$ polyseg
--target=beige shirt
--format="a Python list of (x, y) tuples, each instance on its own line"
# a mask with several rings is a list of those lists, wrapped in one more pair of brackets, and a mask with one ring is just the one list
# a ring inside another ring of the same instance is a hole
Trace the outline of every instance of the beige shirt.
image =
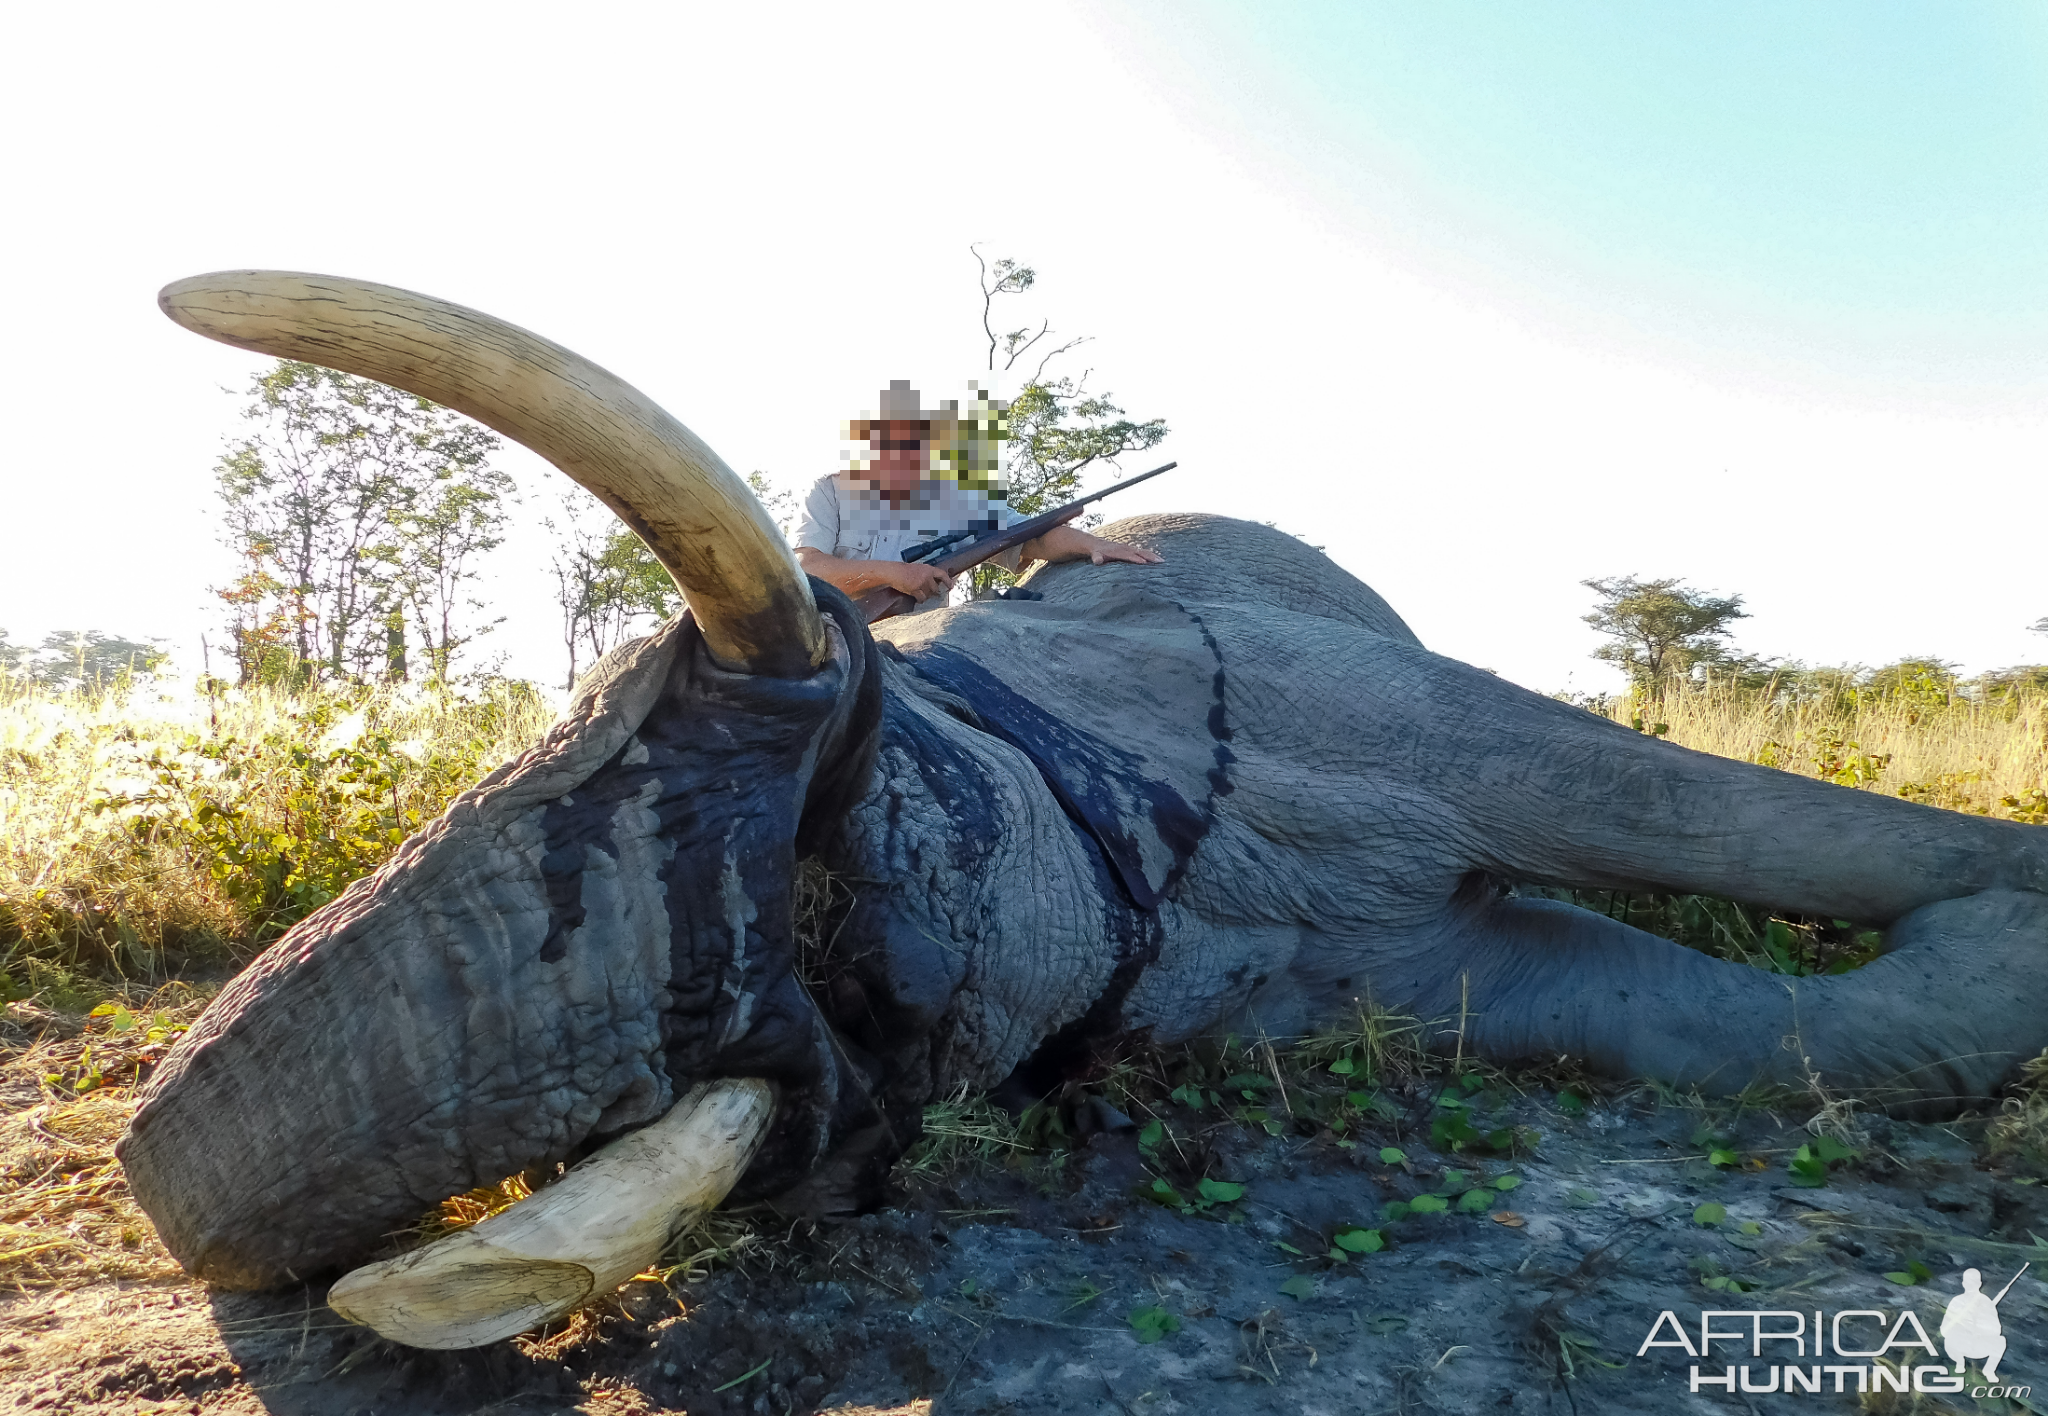
[[(942, 509), (910, 509), (884, 516), (870, 514), (856, 519), (846, 504), (846, 484), (838, 474), (819, 478), (805, 498), (793, 538), (795, 547), (816, 549), (834, 557), (851, 560), (900, 560), (902, 550), (961, 528), (949, 525)], [(1013, 548), (992, 560), (1014, 573), (1018, 568), (1020, 548)], [(922, 612), (945, 604), (948, 597), (938, 594), (918, 603), (913, 612)], [(990, 508), (998, 528), (1008, 524), (1007, 510), (999, 505)]]

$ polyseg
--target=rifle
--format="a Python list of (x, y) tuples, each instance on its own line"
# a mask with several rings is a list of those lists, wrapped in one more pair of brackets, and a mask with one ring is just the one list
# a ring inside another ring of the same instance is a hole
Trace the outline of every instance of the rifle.
[(901, 559), (907, 563), (914, 563), (963, 540), (971, 538), (975, 532), (963, 530), (939, 537), (904, 549), (901, 553)]
[[(960, 548), (929, 563), (953, 577), (1077, 517), (1091, 503), (1175, 468), (1178, 462), (1170, 462), (1152, 470), (1013, 525), (982, 536)], [(853, 598), (870, 624), (912, 610), (917, 602), (911, 596), (887, 586), (876, 586)], [(904, 559), (912, 560), (911, 551), (921, 556), (939, 548), (939, 543), (928, 542), (905, 550)], [(953, 538), (939, 538), (944, 545), (966, 536), (961, 532)]]

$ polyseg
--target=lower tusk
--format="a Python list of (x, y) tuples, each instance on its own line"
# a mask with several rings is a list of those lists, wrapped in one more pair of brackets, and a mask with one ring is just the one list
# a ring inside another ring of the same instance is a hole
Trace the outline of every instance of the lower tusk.
[(600, 1149), (552, 1186), (471, 1227), (397, 1258), (359, 1267), (333, 1285), (327, 1303), (340, 1315), (402, 1345), (437, 1349), (470, 1348), (503, 1339), (564, 1315), (594, 1297), (610, 1291), (653, 1264), (673, 1234), (724, 1199), (755, 1154), (773, 1111), (773, 1093), (766, 1081), (745, 1079), (698, 1084), (661, 1119)]

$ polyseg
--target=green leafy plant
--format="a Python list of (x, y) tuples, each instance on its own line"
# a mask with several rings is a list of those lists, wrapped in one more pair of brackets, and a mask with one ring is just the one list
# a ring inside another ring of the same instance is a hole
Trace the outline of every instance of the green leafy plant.
[(1399, 1116), (1399, 1109), (1387, 1098), (1376, 1091), (1370, 1092), (1353, 1090), (1347, 1093), (1345, 1099), (1347, 1104), (1362, 1114), (1371, 1116), (1382, 1121), (1393, 1121)]
[(91, 1045), (87, 1044), (81, 1051), (79, 1058), (66, 1070), (44, 1074), (43, 1082), (54, 1089), (82, 1094), (98, 1089), (109, 1079), (95, 1060)]
[(1493, 1128), (1483, 1131), (1473, 1124), (1471, 1105), (1466, 1099), (1447, 1094), (1438, 1098), (1437, 1104), (1441, 1113), (1432, 1119), (1430, 1137), (1432, 1146), (1440, 1151), (1454, 1153), (1469, 1149), (1505, 1152), (1513, 1150), (1517, 1143), (1515, 1128), (1506, 1127)]
[(1883, 1276), (1895, 1284), (1908, 1287), (1921, 1285), (1932, 1279), (1932, 1272), (1926, 1264), (1917, 1259), (1910, 1260), (1904, 1270), (1886, 1272)]
[(1329, 1257), (1339, 1262), (1346, 1262), (1351, 1256), (1380, 1252), (1386, 1246), (1382, 1230), (1348, 1225), (1339, 1227), (1333, 1234)]
[(1186, 1197), (1167, 1179), (1155, 1176), (1138, 1189), (1139, 1197), (1185, 1214), (1207, 1213), (1218, 1208), (1234, 1204), (1243, 1199), (1247, 1187), (1242, 1183), (1222, 1181), (1205, 1176), (1199, 1181), (1193, 1198)]
[(1580, 1363), (1587, 1363), (1611, 1370), (1620, 1370), (1626, 1363), (1601, 1358), (1597, 1355), (1599, 1343), (1597, 1338), (1579, 1331), (1563, 1331), (1558, 1334), (1559, 1354), (1567, 1378), (1577, 1378)]
[(173, 1018), (170, 1014), (160, 1011), (146, 1015), (135, 1013), (120, 1003), (104, 1002), (94, 1007), (87, 1016), (91, 1019), (103, 1019), (104, 1032), (111, 1036), (125, 1036), (139, 1032), (143, 1044), (155, 1044), (175, 1038), (187, 1030), (188, 1025)]
[(1225, 1078), (1222, 1085), (1226, 1090), (1236, 1090), (1244, 1100), (1256, 1102), (1262, 1099), (1266, 1091), (1274, 1086), (1272, 1077), (1259, 1073), (1236, 1073)]
[(1826, 1185), (1829, 1167), (1857, 1158), (1861, 1153), (1833, 1137), (1822, 1136), (1797, 1148), (1787, 1163), (1794, 1185), (1806, 1188), (1818, 1188)]
[(1235, 1203), (1243, 1198), (1247, 1188), (1243, 1183), (1221, 1181), (1204, 1176), (1198, 1184), (1197, 1208), (1206, 1208), (1214, 1205)]
[(1169, 1334), (1177, 1332), (1181, 1329), (1180, 1318), (1162, 1306), (1152, 1305), (1133, 1309), (1126, 1317), (1140, 1344), (1156, 1343)]
[(1702, 1285), (1712, 1291), (1728, 1293), (1748, 1293), (1759, 1287), (1756, 1283), (1724, 1273), (1717, 1262), (1710, 1256), (1702, 1255), (1693, 1259), (1689, 1266), (1700, 1275)]
[(1701, 1226), (1718, 1226), (1727, 1219), (1727, 1211), (1725, 1206), (1718, 1202), (1705, 1202), (1694, 1209), (1692, 1217), (1695, 1224)]
[(1139, 1197), (1172, 1209), (1188, 1212), (1191, 1208), (1190, 1204), (1169, 1181), (1162, 1177), (1154, 1177), (1138, 1189)]

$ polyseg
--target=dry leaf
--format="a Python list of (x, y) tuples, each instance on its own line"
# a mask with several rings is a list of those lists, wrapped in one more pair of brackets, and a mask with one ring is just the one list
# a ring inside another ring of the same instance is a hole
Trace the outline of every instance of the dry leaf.
[(1493, 1213), (1490, 1217), (1497, 1223), (1507, 1227), (1516, 1228), (1526, 1227), (1526, 1220), (1519, 1214), (1512, 1211), (1501, 1211)]

